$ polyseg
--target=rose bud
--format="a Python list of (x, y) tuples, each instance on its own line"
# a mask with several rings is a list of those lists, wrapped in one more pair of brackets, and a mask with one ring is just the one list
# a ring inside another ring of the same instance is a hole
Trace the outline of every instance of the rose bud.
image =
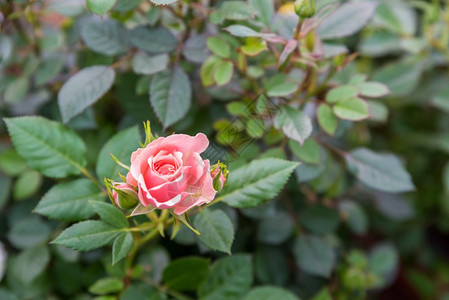
[(297, 15), (301, 18), (309, 18), (314, 16), (315, 12), (316, 0), (296, 0), (294, 4), (294, 9)]
[(131, 186), (126, 183), (115, 183), (114, 181), (112, 188), (112, 199), (117, 207), (124, 209), (130, 209), (135, 207), (138, 203), (139, 202), (138, 195), (135, 189)]
[(227, 171), (226, 166), (220, 164), (220, 165), (214, 168), (213, 166), (211, 173), (212, 178), (213, 176), (213, 185), (214, 189), (218, 192), (222, 190), (227, 179), (227, 178), (229, 171)]

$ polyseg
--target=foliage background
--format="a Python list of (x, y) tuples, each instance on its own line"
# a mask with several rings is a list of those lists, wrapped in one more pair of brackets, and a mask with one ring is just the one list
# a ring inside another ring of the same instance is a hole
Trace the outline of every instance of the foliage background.
[[(239, 155), (228, 158), (231, 172), (254, 160), (273, 157), (302, 162), (278, 195), (269, 192), (282, 188), (282, 181), (242, 198), (233, 198), (214, 206), (213, 212), (224, 211), (235, 231), (231, 255), (210, 250), (184, 226), (174, 241), (162, 237), (148, 244), (139, 255), (133, 282), (123, 281), (127, 276), (124, 261), (112, 265), (110, 246), (84, 253), (48, 243), (72, 222), (61, 222), (33, 213), (40, 200), (52, 186), (77, 180), (52, 174), (17, 153), (2, 121), (0, 153), (0, 299), (190, 299), (263, 299), (259, 294), (276, 299), (431, 299), (449, 299), (448, 222), (449, 168), (447, 164), (449, 113), (448, 65), (449, 59), (449, 8), (444, 1), (353, 1), (317, 0), (317, 22), (304, 23), (300, 35), (291, 3), (284, 1), (259, 0), (243, 1), (181, 1), (171, 6), (157, 6), (142, 0), (92, 1), (1, 1), (0, 58), (1, 117), (36, 115), (55, 120), (76, 131), (86, 146), (86, 168), (103, 178), (100, 160), (108, 159), (100, 149), (118, 132), (123, 132), (116, 149), (128, 148), (124, 156), (137, 146), (140, 124), (150, 119), (153, 131), (160, 135), (205, 132), (214, 144), (231, 147)], [(253, 119), (244, 112), (262, 92), (284, 113)], [(240, 150), (225, 133), (230, 127), (244, 134), (250, 145)], [(338, 86), (358, 85), (356, 102), (343, 99), (354, 89), (338, 90)], [(229, 190), (252, 176), (237, 171)], [(315, 113), (320, 105), (341, 107), (337, 110), (322, 112), (321, 118)], [(265, 166), (259, 161), (245, 167), (251, 175)], [(372, 89), (359, 87), (365, 73), (369, 82), (377, 82)], [(299, 34), (300, 52), (294, 43), (282, 44)], [(131, 138), (124, 141), (124, 129)], [(66, 193), (80, 192), (79, 187)]]

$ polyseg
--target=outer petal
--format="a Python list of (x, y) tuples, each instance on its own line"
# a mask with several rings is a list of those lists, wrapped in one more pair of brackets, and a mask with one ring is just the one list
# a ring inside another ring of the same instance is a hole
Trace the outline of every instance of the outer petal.
[(160, 146), (163, 150), (173, 151), (177, 150), (182, 152), (184, 154), (184, 158), (188, 158), (189, 154), (191, 154), (195, 152), (200, 153), (204, 152), (207, 148), (209, 144), (209, 141), (206, 136), (202, 133), (198, 133), (197, 135), (193, 137), (188, 135), (182, 134), (174, 134), (167, 137), (162, 142)]
[(217, 193), (213, 187), (213, 181), (212, 177), (209, 172), (210, 164), (209, 160), (204, 160), (205, 164), (203, 176), (200, 178), (195, 186), (189, 186), (186, 192), (185, 198), (175, 207), (174, 212), (179, 215), (192, 208), (192, 207), (199, 206), (204, 204), (209, 203), (215, 198), (216, 193)]

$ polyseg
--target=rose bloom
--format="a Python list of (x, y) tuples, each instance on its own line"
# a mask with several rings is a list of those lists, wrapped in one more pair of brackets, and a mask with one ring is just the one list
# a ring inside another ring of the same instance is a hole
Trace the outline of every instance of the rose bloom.
[(210, 172), (210, 162), (201, 158), (200, 153), (204, 152), (210, 143), (204, 134), (200, 133), (193, 137), (183, 134), (176, 134), (166, 137), (160, 137), (149, 144), (144, 148), (140, 148), (131, 155), (131, 166), (126, 178), (128, 184), (138, 189), (138, 198), (144, 206), (152, 206), (161, 209), (174, 209), (174, 213), (180, 215), (193, 207), (208, 203), (214, 199), (216, 192), (213, 186), (213, 179)]

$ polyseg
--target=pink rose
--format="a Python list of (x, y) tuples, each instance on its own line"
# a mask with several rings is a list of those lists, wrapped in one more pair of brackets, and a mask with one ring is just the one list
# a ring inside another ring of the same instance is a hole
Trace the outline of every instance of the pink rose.
[(138, 197), (137, 193), (134, 188), (126, 183), (113, 183), (112, 192), (112, 198), (116, 206), (123, 209), (129, 209), (135, 207), (138, 201), (137, 202)]
[(152, 206), (161, 209), (174, 209), (174, 213), (180, 215), (195, 206), (199, 206), (210, 202), (214, 199), (216, 192), (213, 186), (213, 181), (210, 171), (210, 165), (209, 160), (203, 160), (200, 155), (208, 146), (209, 142), (205, 134), (199, 133), (194, 137), (183, 134), (176, 134), (166, 137), (160, 137), (149, 144), (144, 148), (140, 148), (131, 155), (131, 166), (126, 178), (128, 184), (138, 189), (138, 196), (141, 203), (145, 206)]

